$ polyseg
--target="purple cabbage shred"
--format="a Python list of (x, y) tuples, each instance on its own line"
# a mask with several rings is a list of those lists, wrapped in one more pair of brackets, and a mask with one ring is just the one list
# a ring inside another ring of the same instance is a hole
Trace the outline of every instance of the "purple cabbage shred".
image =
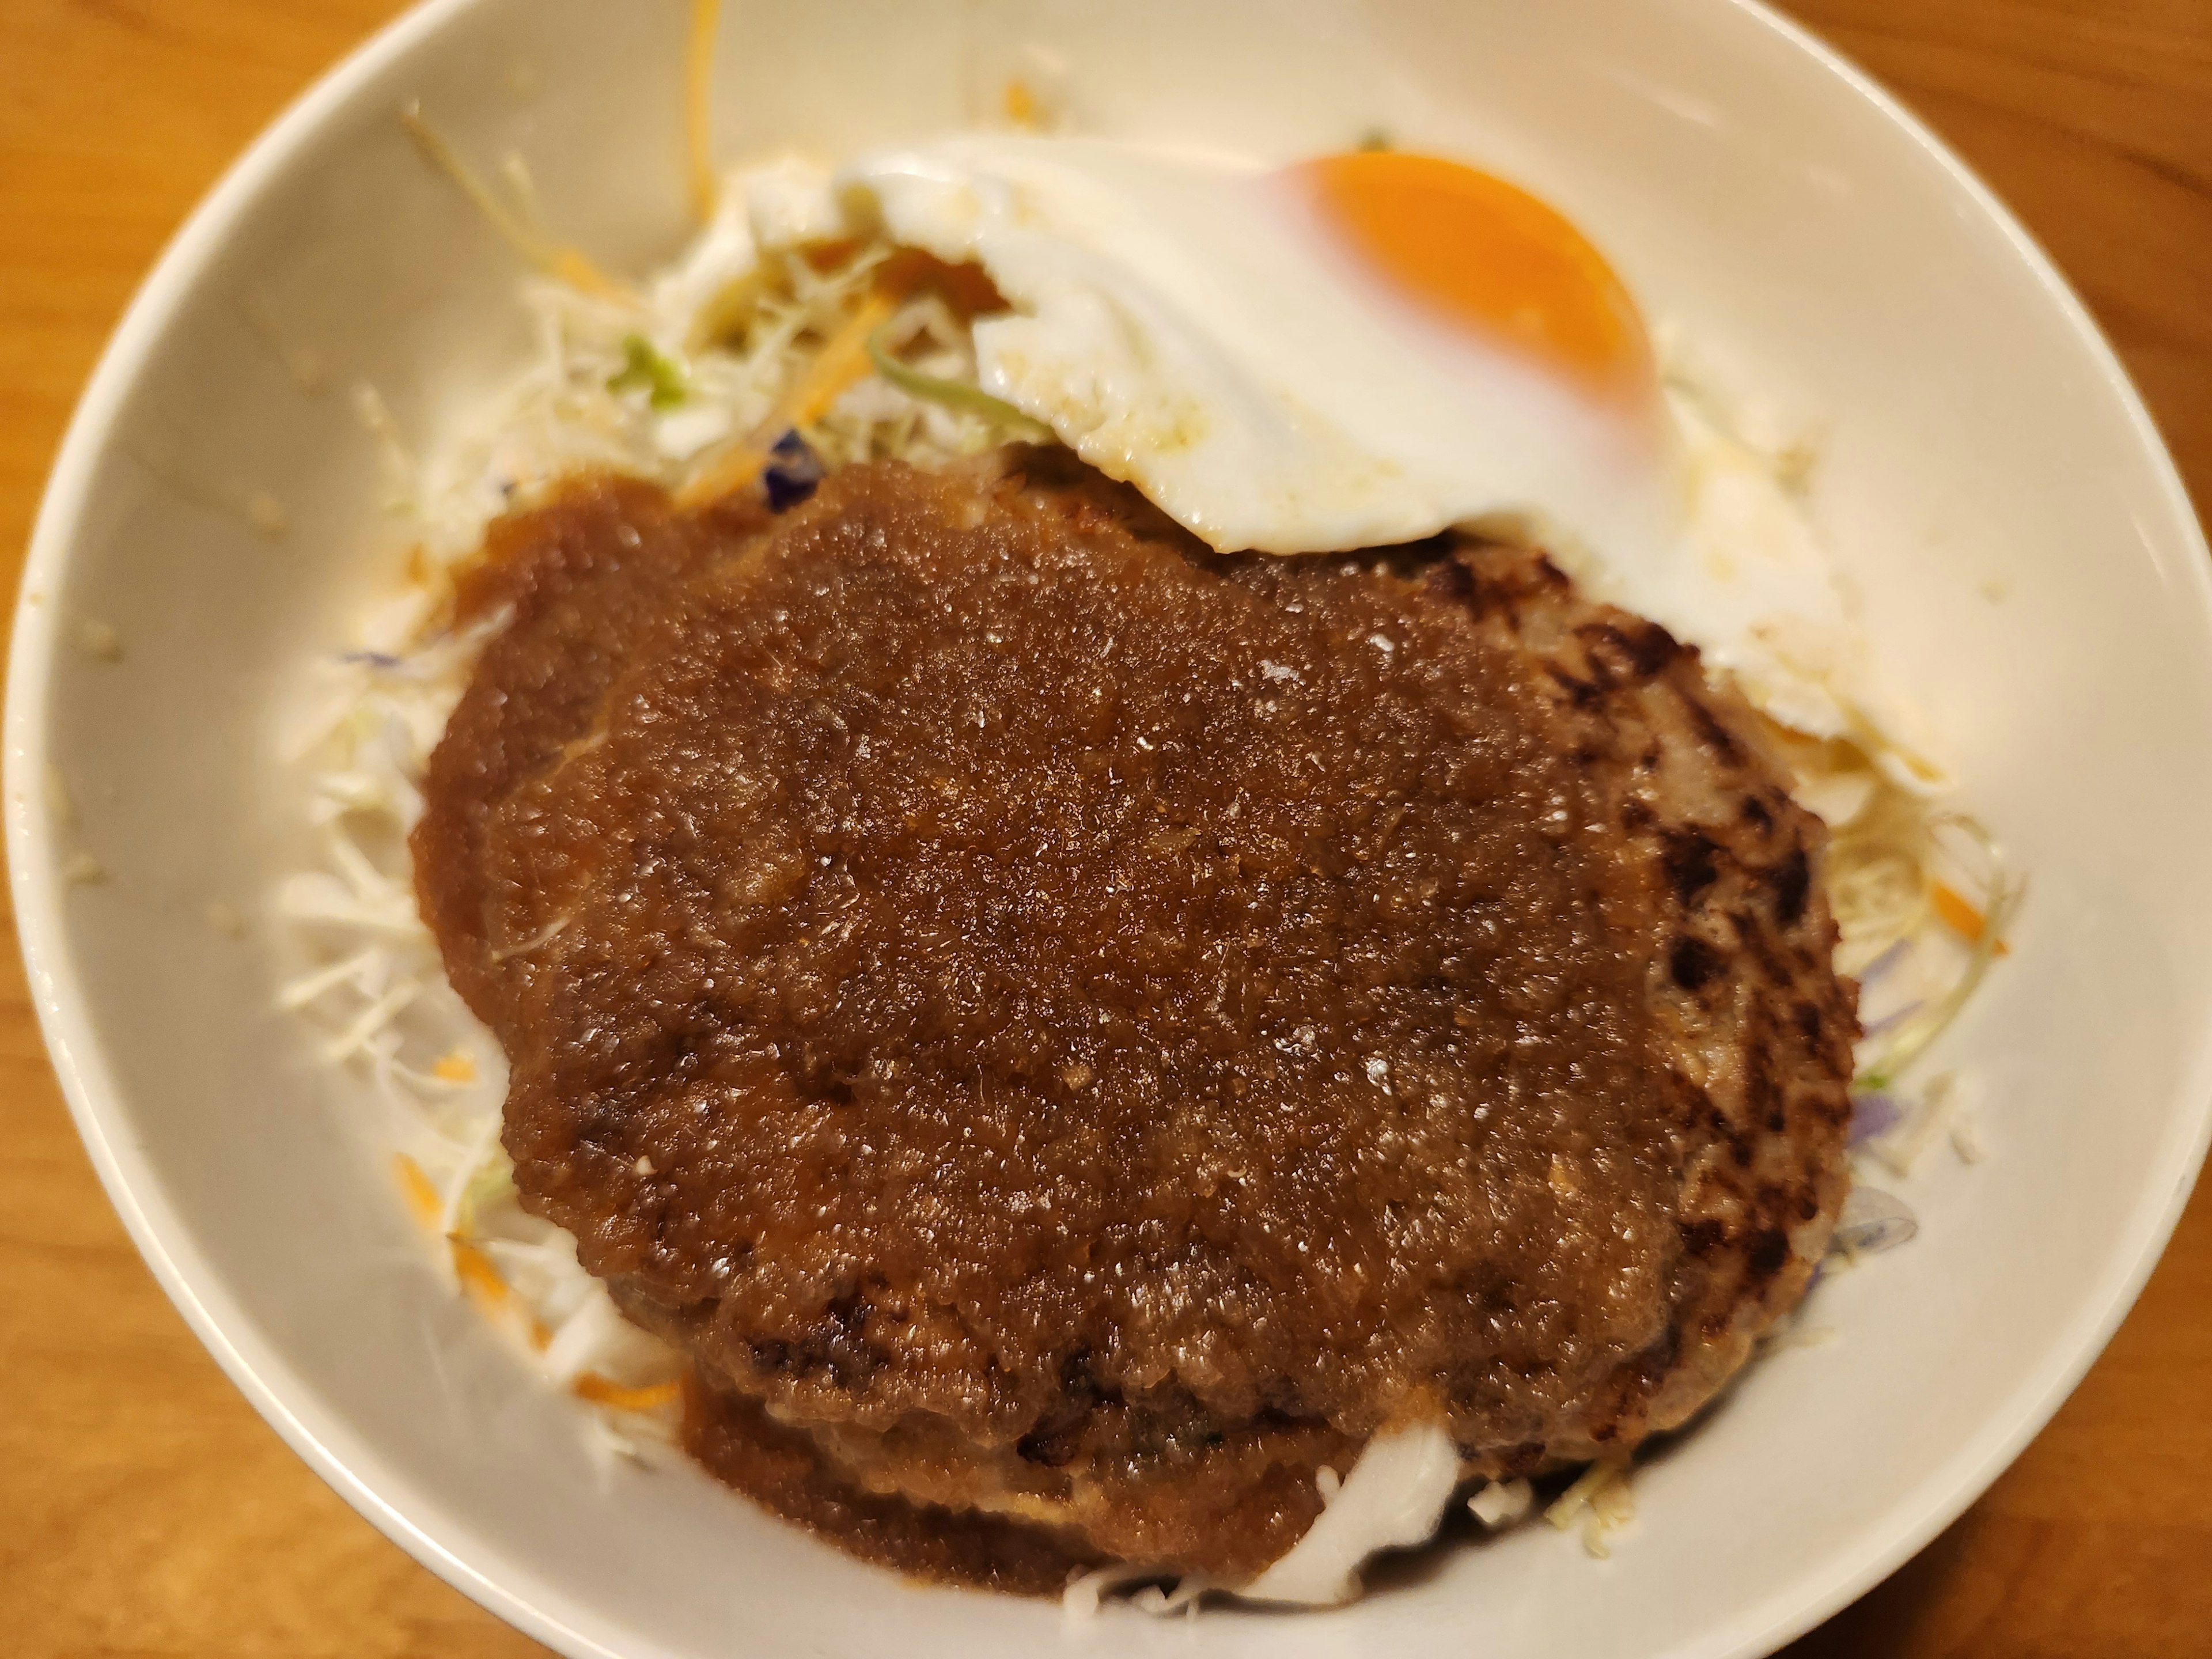
[(784, 433), (771, 451), (769, 462), (763, 476), (767, 502), (772, 512), (781, 513), (810, 497), (825, 472), (819, 458), (795, 429)]
[(1898, 966), (1912, 948), (1912, 939), (1899, 939), (1881, 952), (1856, 975), (1862, 991), (1872, 986)]
[(1858, 1254), (1877, 1254), (1906, 1243), (1917, 1234), (1919, 1224), (1911, 1208), (1893, 1195), (1875, 1188), (1856, 1185), (1845, 1197), (1833, 1236), (1833, 1247)]
[(1862, 1039), (1875, 1037), (1893, 1029), (1922, 1008), (1923, 1005), (1923, 1000), (1917, 1000), (1863, 1027)]
[(1886, 1133), (1901, 1121), (1905, 1112), (1893, 1096), (1880, 1091), (1869, 1091), (1854, 1095), (1848, 1143), (1855, 1146)]

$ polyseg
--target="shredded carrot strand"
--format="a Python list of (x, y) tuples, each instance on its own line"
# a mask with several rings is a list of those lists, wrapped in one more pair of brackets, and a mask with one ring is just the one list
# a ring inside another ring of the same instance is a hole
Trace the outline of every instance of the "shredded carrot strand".
[(455, 1271), (465, 1287), (489, 1309), (504, 1308), (511, 1294), (509, 1286), (491, 1260), (480, 1248), (456, 1236), (448, 1238)]
[[(489, 1257), (479, 1248), (456, 1235), (447, 1236), (456, 1273), (466, 1292), (488, 1313), (500, 1312), (514, 1304), (511, 1289)], [(424, 1226), (436, 1227), (443, 1212), (443, 1200), (418, 1164), (406, 1154), (395, 1157), (396, 1170), (410, 1209)], [(537, 1316), (526, 1314), (526, 1334), (534, 1348), (542, 1352), (551, 1341), (551, 1332)]]
[(1978, 942), (1985, 925), (1984, 918), (1980, 911), (1954, 890), (1940, 880), (1931, 883), (1931, 902), (1939, 917), (1946, 925), (1972, 942)]
[(686, 67), (686, 130), (690, 193), (695, 214), (702, 222), (712, 217), (718, 204), (719, 185), (713, 159), (712, 134), (712, 98), (714, 58), (720, 0), (692, 0)]
[(525, 1334), (534, 1350), (543, 1352), (550, 1343), (552, 1333), (543, 1322), (522, 1307), (498, 1268), (483, 1249), (454, 1234), (447, 1237), (457, 1275), (469, 1295), (488, 1316), (514, 1310), (525, 1319)]
[(872, 369), (866, 345), (875, 329), (890, 318), (896, 305), (896, 294), (880, 286), (871, 292), (851, 317), (827, 341), (806, 370), (759, 428), (721, 453), (678, 492), (678, 505), (690, 509), (720, 499), (751, 484), (767, 467), (775, 444), (785, 432), (817, 420), (840, 394)]
[(623, 284), (602, 272), (587, 257), (574, 248), (562, 247), (556, 252), (550, 265), (550, 274), (580, 291), (599, 296), (619, 296), (628, 292)]
[[(1987, 925), (1983, 913), (1962, 896), (1939, 879), (1930, 883), (1930, 902), (1940, 921), (1970, 943), (1979, 943)], [(1994, 946), (1996, 955), (2009, 954), (2006, 945), (2001, 939)]]
[(673, 1382), (641, 1387), (624, 1387), (598, 1373), (587, 1371), (578, 1376), (571, 1385), (574, 1392), (586, 1401), (627, 1412), (648, 1413), (675, 1403), (681, 1395), (680, 1385)]
[(468, 167), (447, 140), (427, 122), (417, 105), (410, 103), (401, 112), (401, 123), (423, 159), (453, 182), (488, 221), (497, 234), (530, 264), (583, 291), (599, 295), (619, 295), (625, 290), (577, 250), (556, 244), (508, 205)]
[(394, 1160), (395, 1170), (410, 1210), (420, 1224), (427, 1227), (436, 1227), (443, 1211), (443, 1200), (434, 1187), (414, 1159), (404, 1154), (398, 1154)]
[(741, 490), (758, 478), (768, 465), (774, 441), (763, 442), (757, 436), (750, 436), (722, 453), (708, 466), (683, 487), (677, 497), (678, 506), (687, 509), (696, 508)]
[(818, 420), (842, 392), (872, 370), (866, 343), (877, 327), (889, 319), (896, 307), (897, 297), (881, 288), (872, 290), (849, 319), (826, 343), (811, 367), (808, 375), (779, 412), (788, 426), (803, 426)]

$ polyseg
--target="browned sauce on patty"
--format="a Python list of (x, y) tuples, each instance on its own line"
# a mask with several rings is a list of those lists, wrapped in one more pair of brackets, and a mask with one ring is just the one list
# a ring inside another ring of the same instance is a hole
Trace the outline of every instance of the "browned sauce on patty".
[(1047, 456), (943, 477), (888, 464), (848, 469), (788, 519), (684, 517), (645, 486), (590, 483), (499, 528), (469, 606), (512, 605), (434, 760), (416, 850), (422, 899), (458, 985), (512, 1060), (506, 1139), (526, 1204), (569, 1229), (631, 1316), (679, 1341), (727, 1395), (857, 1492), (1019, 1519), (1073, 1561), (1107, 1555), (1246, 1577), (1290, 1547), (1320, 1510), (1312, 1477), (1395, 1419), (1443, 1417), (1472, 1473), (1515, 1473), (1626, 1447), (1696, 1408), (1802, 1289), (1839, 1203), (1853, 999), (1832, 971), (1818, 823), (1790, 803), (1741, 706), (1656, 626), (1584, 601), (1536, 554), (1458, 541), (1352, 557), (1218, 559), (1123, 492)]

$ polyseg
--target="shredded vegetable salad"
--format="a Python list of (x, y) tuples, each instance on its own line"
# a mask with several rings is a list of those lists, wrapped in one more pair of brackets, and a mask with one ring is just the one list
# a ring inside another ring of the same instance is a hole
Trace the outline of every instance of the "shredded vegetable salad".
[[(391, 502), (413, 543), (402, 580), (347, 650), (324, 659), (290, 747), (301, 763), (319, 862), (283, 883), (275, 903), (299, 960), (276, 1006), (312, 1024), (320, 1059), (361, 1079), (399, 1194), (435, 1247), (441, 1268), (545, 1380), (583, 1401), (593, 1446), (648, 1462), (672, 1447), (678, 1403), (678, 1357), (624, 1322), (565, 1233), (521, 1210), (501, 1139), (504, 1057), (446, 981), (435, 944), (417, 912), (406, 848), (428, 758), (495, 617), (473, 633), (451, 627), (451, 573), (476, 550), (487, 523), (580, 470), (611, 470), (656, 481), (688, 501), (759, 483), (779, 508), (803, 498), (828, 469), (890, 456), (927, 467), (1042, 428), (978, 388), (968, 320), (989, 301), (956, 273), (878, 241), (821, 238), (803, 178), (781, 161), (694, 179), (706, 223), (687, 255), (645, 283), (618, 282), (542, 232), (513, 164), (504, 192), (474, 173), (416, 111), (406, 121), (426, 159), (458, 184), (534, 269), (521, 293), (537, 335), (535, 360), (459, 440), (418, 457), (372, 387), (356, 393), (364, 423), (385, 458)], [(1952, 1078), (1920, 1079), (1920, 1066), (2002, 953), (2023, 891), (1985, 834), (1852, 742), (1808, 739), (1776, 727), (1804, 799), (1834, 830), (1828, 890), (1844, 936), (1838, 966), (1861, 980), (1864, 1026), (1853, 1135), (1857, 1173), (1901, 1178), (1946, 1131), (1963, 1158), (1978, 1155)], [(1600, 1464), (1542, 1504), (1522, 1481), (1484, 1487), (1469, 1505), (1487, 1527), (1540, 1511), (1600, 1555), (1632, 1512), (1625, 1469)], [(1863, 1181), (1838, 1229), (1835, 1250), (1844, 1260), (1904, 1242), (1917, 1224), (1904, 1201)], [(1144, 1577), (1112, 1571), (1084, 1580), (1084, 1597)], [(1775, 453), (1777, 485), (1796, 490), (1802, 458)], [(712, 41), (713, 0), (700, 0), (697, 29)]]
[(302, 965), (278, 989), (276, 1006), (315, 1025), (319, 1058), (370, 1083), (395, 1180), (411, 1212), (437, 1242), (443, 1270), (545, 1378), (599, 1409), (594, 1444), (640, 1458), (672, 1443), (678, 1361), (622, 1318), (562, 1231), (523, 1213), (499, 1139), (506, 1078), (503, 1055), (446, 982), (434, 942), (417, 911), (406, 848), (428, 758), (495, 618), (473, 633), (450, 629), (450, 573), (477, 548), (486, 523), (579, 470), (617, 470), (701, 499), (761, 480), (778, 507), (802, 498), (828, 468), (880, 456), (934, 465), (1024, 430), (1018, 416), (976, 391), (963, 306), (974, 297), (881, 243), (763, 247), (747, 216), (779, 176), (775, 166), (735, 174), (690, 258), (652, 284), (621, 285), (542, 235), (522, 200), (504, 198), (471, 173), (417, 112), (407, 120), (427, 158), (458, 181), (538, 271), (522, 289), (539, 342), (536, 361), (457, 445), (419, 459), (372, 387), (356, 395), (364, 425), (385, 459), (390, 504), (415, 538), (398, 592), (364, 621), (354, 647), (325, 661), (289, 747), (307, 769), (306, 809), (323, 848), (319, 866), (287, 879), (275, 902)]

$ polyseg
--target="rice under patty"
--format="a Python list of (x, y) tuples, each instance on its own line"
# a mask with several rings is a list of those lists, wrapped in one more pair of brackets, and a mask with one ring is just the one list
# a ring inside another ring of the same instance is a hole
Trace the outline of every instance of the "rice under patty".
[(678, 514), (649, 487), (597, 483), (498, 527), (466, 606), (512, 605), (434, 756), (414, 849), (422, 903), (456, 985), (511, 1058), (506, 1139), (526, 1205), (565, 1226), (633, 1316), (681, 1341), (714, 1389), (755, 1403), (854, 1489), (1033, 1522), (1079, 1559), (1104, 1555), (1243, 1580), (1290, 1547), (1322, 1507), (1314, 1478), (1393, 1421), (1440, 1417), (1473, 1474), (1510, 1474), (1620, 1451), (1694, 1412), (1803, 1289), (1842, 1197), (1854, 995), (1833, 971), (1819, 823), (1792, 803), (1744, 708), (1656, 625), (1583, 600), (1540, 555), (1459, 538), (1349, 559), (1220, 559), (1124, 493), (1049, 456), (1018, 452), (963, 474), (856, 465), (791, 516)]

